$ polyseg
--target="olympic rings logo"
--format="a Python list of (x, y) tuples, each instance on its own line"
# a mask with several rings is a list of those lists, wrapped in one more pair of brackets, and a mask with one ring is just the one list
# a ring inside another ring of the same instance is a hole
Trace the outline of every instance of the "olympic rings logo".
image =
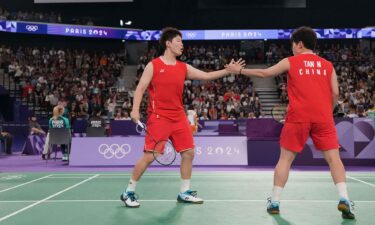
[(124, 158), (125, 156), (131, 152), (131, 146), (128, 144), (121, 144), (123, 145), (115, 144), (108, 145), (106, 144), (101, 144), (98, 149), (99, 153), (103, 155), (105, 159), (111, 159), (115, 157), (115, 158), (120, 159)]
[(197, 33), (195, 32), (187, 32), (186, 35), (188, 38), (195, 38), (197, 35)]
[(36, 25), (26, 25), (26, 29), (31, 32), (34, 32), (38, 30), (38, 26)]

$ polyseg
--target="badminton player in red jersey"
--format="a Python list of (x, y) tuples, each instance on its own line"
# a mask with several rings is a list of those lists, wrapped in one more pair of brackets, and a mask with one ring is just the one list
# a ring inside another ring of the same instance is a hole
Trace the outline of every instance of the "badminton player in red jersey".
[(310, 134), (316, 148), (322, 152), (329, 166), (333, 180), (338, 190), (340, 198), (338, 208), (342, 213), (343, 218), (354, 219), (353, 204), (349, 199), (347, 191), (345, 169), (340, 158), (339, 151), (339, 146), (332, 111), (338, 99), (339, 93), (337, 78), (336, 73), (331, 63), (313, 53), (317, 39), (316, 34), (310, 27), (300, 27), (294, 31), (291, 37), (293, 56), (285, 58), (275, 65), (269, 68), (263, 69), (245, 69), (238, 65), (234, 64), (230, 64), (225, 67), (232, 72), (249, 76), (266, 77), (275, 76), (287, 72), (288, 75), (287, 80), (289, 104), (285, 123), (281, 133), (280, 140), (281, 151), (279, 160), (275, 168), (273, 194), (268, 200), (267, 211), (271, 214), (279, 214), (280, 196), (282, 191), (287, 181), (291, 165), (297, 154), (301, 152)]
[[(194, 156), (194, 144), (192, 132), (184, 111), (182, 99), (184, 84), (185, 79), (198, 80), (214, 80), (230, 74), (226, 69), (207, 73), (199, 70), (176, 59), (179, 56), (183, 53), (182, 35), (180, 31), (174, 28), (165, 28), (162, 32), (160, 39), (160, 44), (164, 51), (163, 55), (151, 61), (145, 68), (134, 95), (133, 106), (131, 114), (131, 118), (135, 122), (139, 121), (140, 117), (139, 109), (142, 98), (146, 88), (149, 96), (147, 129), (151, 136), (157, 140), (171, 140), (177, 152), (181, 153), (181, 163), (180, 167), (181, 179), (181, 184), (180, 191), (177, 198), (178, 202), (195, 203), (203, 203), (202, 199), (198, 197), (196, 191), (190, 191), (190, 180), (192, 172), (192, 163)], [(137, 183), (146, 169), (155, 160), (152, 152), (154, 145), (153, 141), (147, 134), (145, 140), (144, 154), (138, 161), (135, 166), (132, 175), (125, 192), (121, 195), (121, 199), (127, 207), (139, 207), (140, 205), (135, 194), (135, 188)], [(231, 63), (240, 66), (245, 66), (244, 62), (240, 59), (235, 63), (232, 59)]]

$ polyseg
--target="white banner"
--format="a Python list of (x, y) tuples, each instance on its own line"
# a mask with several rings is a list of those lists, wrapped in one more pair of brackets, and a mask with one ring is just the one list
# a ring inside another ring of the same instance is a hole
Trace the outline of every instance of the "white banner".
[[(144, 141), (144, 137), (129, 136), (127, 137), (103, 137), (73, 138), (69, 165), (76, 166), (98, 166), (121, 165), (134, 165), (143, 154)], [(194, 138), (196, 148), (195, 151), (194, 165), (248, 165), (247, 154), (247, 137), (218, 136), (214, 137), (197, 137)], [(173, 165), (179, 165), (181, 160), (179, 153)], [(153, 165), (158, 165), (155, 161)]]

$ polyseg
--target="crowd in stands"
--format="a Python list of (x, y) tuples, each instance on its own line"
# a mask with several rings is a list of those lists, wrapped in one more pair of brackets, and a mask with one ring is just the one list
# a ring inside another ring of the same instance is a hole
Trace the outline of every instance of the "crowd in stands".
[(77, 24), (81, 25), (85, 25), (94, 26), (94, 23), (92, 18), (88, 17), (76, 17), (68, 19), (62, 17), (61, 13), (53, 12), (46, 12), (24, 11), (9, 11), (1, 7), (0, 8), (0, 20), (26, 21), (31, 22), (57, 23)]
[[(134, 89), (129, 91), (125, 97), (119, 95), (118, 91), (124, 86), (124, 81), (120, 75), (125, 63), (122, 55), (114, 52), (107, 53), (103, 52), (98, 53), (66, 49), (18, 47), (0, 46), (0, 62), (3, 69), (20, 85), (23, 98), (51, 112), (53, 107), (61, 103), (65, 105), (71, 118), (87, 118), (97, 109), (102, 110), (106, 119), (128, 120), (132, 105), (132, 100)], [(203, 120), (256, 118), (263, 117), (262, 106), (252, 82), (248, 77), (232, 75), (213, 81), (194, 81), (186, 80), (183, 98), (185, 106), (193, 105), (198, 117)], [(357, 117), (366, 116), (369, 112), (374, 111), (375, 94), (374, 87), (374, 53), (368, 50), (363, 50), (356, 46), (340, 46), (336, 44), (320, 45), (316, 53), (332, 61), (337, 73), (340, 89), (339, 106), (336, 110), (336, 116)], [(251, 64), (263, 57), (254, 58), (249, 51), (241, 51), (238, 46), (228, 45), (187, 45), (180, 60), (204, 71), (211, 71), (221, 69), (232, 59), (244, 58)], [(284, 57), (292, 55), (283, 45), (271, 44), (264, 55), (264, 62), (272, 64)], [(150, 45), (148, 52), (141, 57), (138, 65), (137, 80), (138, 81), (147, 63), (158, 56), (157, 46)], [(275, 78), (279, 88), (281, 102), (288, 103), (286, 73)], [(146, 118), (147, 96), (141, 104), (141, 114)]]
[[(19, 47), (15, 49), (7, 46), (0, 46), (0, 60), (1, 66), (9, 76), (13, 78), (16, 84), (20, 86), (23, 100), (33, 103), (51, 113), (53, 108), (60, 103), (65, 105), (69, 112), (69, 116), (73, 119), (78, 117), (83, 118), (88, 118), (91, 113), (97, 109), (106, 110), (110, 109), (115, 101), (117, 93), (111, 90), (117, 83), (124, 65), (124, 59), (122, 54), (113, 52), (107, 53), (103, 52), (99, 53), (67, 49), (43, 48), (27, 48)], [(112, 118), (116, 114), (113, 112)]]
[(62, 23), (62, 17), (60, 13), (50, 12), (46, 13), (46, 12), (23, 11), (14, 11), (8, 12), (7, 10), (0, 7), (0, 20), (6, 20), (27, 21), (39, 22), (52, 23)]
[(341, 115), (345, 115), (348, 117), (363, 117), (367, 116), (369, 112), (374, 112), (375, 94), (375, 88), (374, 64), (367, 61), (360, 62), (353, 63), (343, 62), (339, 62), (335, 63), (335, 67), (337, 72), (340, 92), (339, 105), (337, 110), (337, 114)]

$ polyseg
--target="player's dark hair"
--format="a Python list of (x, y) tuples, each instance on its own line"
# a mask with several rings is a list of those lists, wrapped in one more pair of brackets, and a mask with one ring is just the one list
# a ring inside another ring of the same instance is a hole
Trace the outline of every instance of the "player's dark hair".
[(317, 42), (317, 36), (315, 32), (312, 28), (304, 26), (303, 26), (301, 27), (300, 27), (295, 30), (294, 31), (291, 36), (291, 42), (297, 43), (301, 41), (305, 47), (306, 48), (312, 50), (314, 50)]
[(182, 37), (182, 33), (177, 29), (172, 27), (167, 27), (162, 30), (162, 32), (159, 41), (161, 53), (165, 53), (164, 52), (166, 49), (166, 42), (168, 41), (172, 41), (172, 39), (178, 36)]

